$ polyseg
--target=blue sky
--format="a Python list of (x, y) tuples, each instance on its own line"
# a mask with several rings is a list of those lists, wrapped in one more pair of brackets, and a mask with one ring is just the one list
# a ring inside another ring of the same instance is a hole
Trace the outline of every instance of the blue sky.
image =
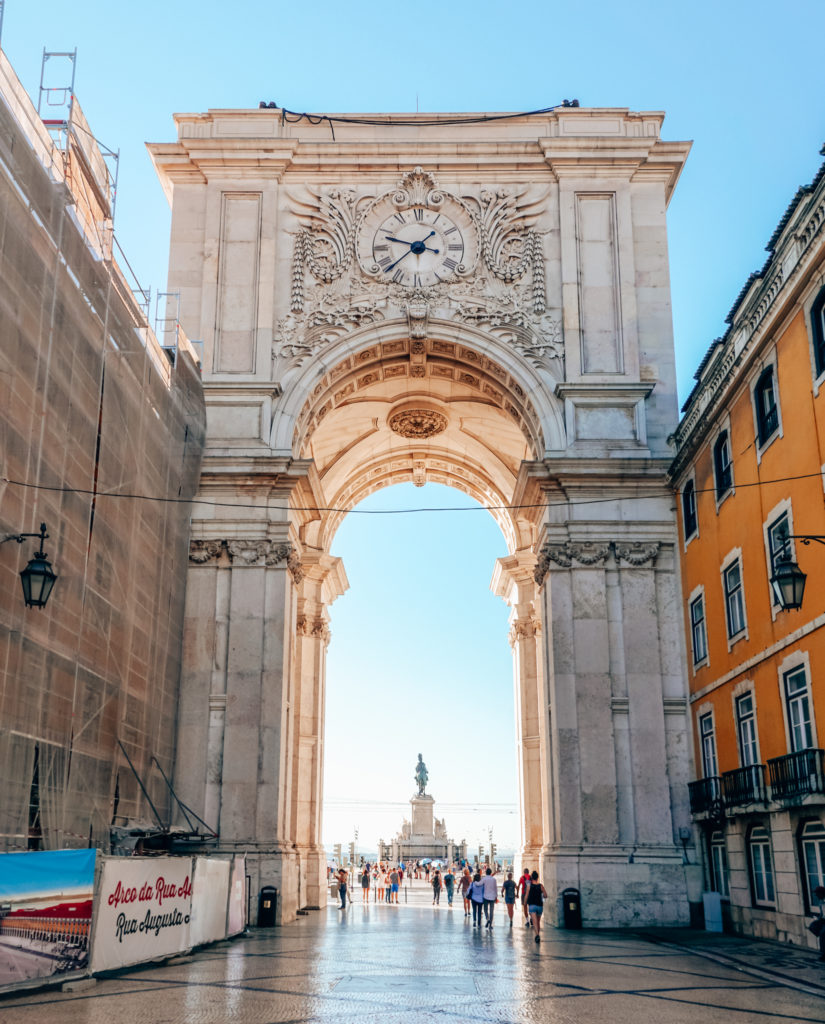
[[(825, 4), (820, 0), (788, 0), (784, 3), (697, 0), (689, 5), (662, 5), (661, 0), (573, 3), (422, 2), (401, 6), (369, 2), (296, 4), (237, 0), (233, 4), (168, 0), (119, 5), (88, 0), (6, 0), (2, 44), (28, 91), (37, 93), (42, 50), (78, 50), (76, 92), (97, 136), (121, 155), (116, 233), (143, 285), (164, 289), (169, 215), (143, 142), (174, 140), (173, 112), (256, 106), (261, 99), (306, 111), (527, 110), (577, 97), (583, 105), (666, 111), (664, 138), (693, 140), (694, 146), (669, 211), (669, 233), (679, 394), (688, 395), (694, 370), (712, 339), (724, 331), (724, 319), (749, 272), (763, 265), (765, 244), (798, 186), (812, 180), (825, 140), (821, 62), (805, 42), (823, 38)], [(511, 690), (505, 607), (486, 590), (494, 558), (503, 551), (496, 527), (482, 512), (389, 519), (384, 557), (375, 563), (376, 521), (350, 516), (336, 537), (336, 553), (344, 555), (353, 588), (334, 610), (329, 693), (352, 693), (352, 702), (330, 716), (329, 748), (337, 757), (368, 756), (381, 726), (359, 728), (359, 705), (369, 678), (369, 702), (379, 703), (387, 691), (400, 701), (385, 727), (396, 740), (372, 779), (397, 779), (406, 801), (421, 728), (415, 686), (457, 699), (469, 684), (498, 704)], [(509, 800), (515, 800), (511, 708), (509, 724), (496, 721), (494, 741), (478, 744), (468, 763), (448, 755), (448, 740), (434, 729), (431, 753), (422, 742), (437, 796), (446, 803), (479, 802), (491, 779), (509, 780)], [(468, 534), (477, 538), (451, 577), (440, 576), (433, 549), (463, 542)], [(369, 660), (380, 666), (380, 681), (365, 672), (373, 621), (391, 606), (400, 610), (384, 622), (389, 637)], [(462, 655), (451, 630), (423, 634), (413, 628), (431, 614), (437, 622), (460, 621), (465, 646)], [(377, 825), (362, 825), (362, 835), (393, 832), (402, 811), (397, 808)], [(477, 663), (472, 681), (457, 672), (468, 644)], [(372, 500), (399, 506), (409, 499), (396, 487)], [(396, 588), (375, 602), (390, 566)], [(333, 828), (340, 842), (351, 822), (347, 812)], [(413, 503), (432, 504), (429, 487), (412, 495)], [(495, 820), (503, 836), (514, 818), (503, 814)], [(456, 714), (450, 742), (465, 728)], [(474, 598), (460, 597), (457, 587), (466, 582)]]

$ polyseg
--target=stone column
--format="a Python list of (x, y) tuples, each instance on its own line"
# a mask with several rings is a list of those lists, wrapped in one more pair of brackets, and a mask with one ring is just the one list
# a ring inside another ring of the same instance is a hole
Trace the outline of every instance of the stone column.
[(348, 586), (341, 559), (304, 548), (297, 611), (295, 640), (293, 718), (295, 725), (292, 748), (293, 776), (290, 812), (290, 830), (296, 845), (299, 872), (298, 903), (300, 907), (316, 909), (325, 905), (326, 858), (321, 839), (322, 790), (324, 765), (323, 758), (326, 653), (330, 638), (327, 608)]
[(513, 651), (517, 754), (522, 835), (518, 856), (520, 865), (533, 868), (539, 865), (549, 821), (549, 806), (547, 798), (547, 739), (544, 710), (546, 702), (544, 676), (541, 655), (541, 622), (537, 606), (537, 587), (534, 579), (535, 557), (530, 550), (522, 550), (511, 556), (497, 560), (491, 589), (511, 606), (509, 641)]

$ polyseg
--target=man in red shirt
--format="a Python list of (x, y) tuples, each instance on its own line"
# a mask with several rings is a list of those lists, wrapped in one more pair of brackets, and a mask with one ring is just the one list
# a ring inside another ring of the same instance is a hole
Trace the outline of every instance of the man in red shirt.
[(526, 902), (526, 898), (531, 884), (531, 878), (529, 869), (525, 867), (522, 874), (518, 881), (516, 891), (522, 905), (525, 919), (525, 925), (529, 928), (531, 924)]

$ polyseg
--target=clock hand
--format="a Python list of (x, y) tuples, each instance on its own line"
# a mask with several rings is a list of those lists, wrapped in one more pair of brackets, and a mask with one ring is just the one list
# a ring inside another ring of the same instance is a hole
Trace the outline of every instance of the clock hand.
[(389, 266), (387, 267), (385, 272), (388, 272), (397, 266), (406, 256), (410, 254), (411, 250), (406, 251), (401, 257)]
[(411, 247), (413, 243), (405, 240), (400, 239), (387, 235), (385, 237), (387, 241), (398, 243), (405, 244)]

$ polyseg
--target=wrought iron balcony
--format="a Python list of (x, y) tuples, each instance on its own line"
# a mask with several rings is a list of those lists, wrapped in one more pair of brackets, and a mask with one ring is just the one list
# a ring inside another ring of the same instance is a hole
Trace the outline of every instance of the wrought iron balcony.
[(688, 784), (691, 815), (708, 814), (714, 818), (722, 816), (724, 807), (722, 797), (721, 780), (717, 775), (695, 781)]
[(790, 799), (810, 794), (825, 794), (825, 749), (810, 748), (777, 758), (769, 759), (768, 764), (772, 797), (777, 800)]
[(749, 805), (755, 803), (766, 803), (767, 797), (765, 778), (765, 766), (761, 764), (755, 764), (723, 773), (722, 778), (722, 789), (725, 806), (729, 807)]

